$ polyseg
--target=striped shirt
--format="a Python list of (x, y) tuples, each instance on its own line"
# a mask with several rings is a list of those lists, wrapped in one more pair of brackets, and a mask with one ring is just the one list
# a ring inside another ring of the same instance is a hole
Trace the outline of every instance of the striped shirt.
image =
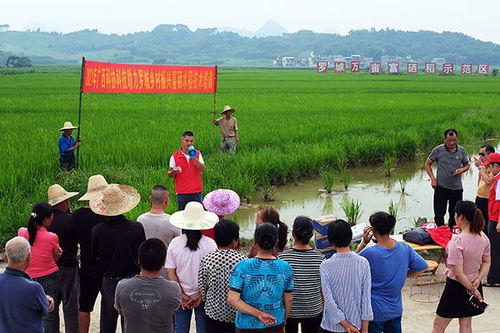
[(336, 253), (322, 263), (320, 269), (322, 287), (324, 299), (324, 309), (321, 327), (325, 330), (333, 332), (346, 332), (340, 322), (346, 320), (359, 330), (361, 329), (362, 321), (369, 321), (373, 320), (373, 314), (371, 304), (371, 278), (369, 262), (364, 258), (352, 252), (347, 253)]
[(322, 313), (323, 309), (321, 290), (321, 285), (319, 268), (325, 256), (318, 251), (312, 249), (308, 250), (298, 250), (293, 248), (283, 252), (278, 255), (279, 258), (289, 263), (293, 270), (295, 283), (292, 307), (290, 315), (290, 318), (306, 318), (315, 317)]

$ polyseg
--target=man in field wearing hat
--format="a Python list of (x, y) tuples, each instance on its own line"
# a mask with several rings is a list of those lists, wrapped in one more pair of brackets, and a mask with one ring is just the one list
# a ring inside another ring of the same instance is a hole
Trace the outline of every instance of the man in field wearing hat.
[(215, 119), (216, 112), (214, 109), (213, 113), (213, 117), (212, 121), (214, 125), (219, 126), (222, 135), (221, 148), (222, 152), (236, 153), (236, 144), (239, 142), (238, 133), (237, 119), (231, 115), (236, 111), (236, 110), (228, 105), (227, 104), (221, 112), (225, 116)]
[(73, 227), (76, 233), (77, 242), (80, 246), (80, 259), (81, 263), (80, 272), (80, 283), (79, 306), (78, 321), (80, 333), (89, 333), (90, 319), (90, 314), (93, 310), (95, 302), (101, 288), (102, 280), (102, 273), (98, 265), (92, 260), (91, 251), (91, 243), (92, 229), (98, 224), (104, 221), (106, 217), (94, 213), (90, 208), (89, 201), (101, 195), (108, 185), (108, 183), (102, 175), (94, 175), (89, 178), (87, 191), (82, 197), (77, 200), (86, 202), (85, 206), (73, 212), (72, 216), (73, 222)]
[(59, 149), (59, 157), (60, 165), (63, 170), (71, 170), (75, 168), (75, 160), (74, 151), (79, 147), (81, 142), (80, 137), (77, 138), (76, 143), (72, 136), (73, 130), (78, 128), (68, 121), (58, 130), (63, 131), (63, 132), (59, 139), (58, 143)]
[(130, 186), (113, 184), (108, 186), (98, 195), (90, 200), (89, 204), (90, 208), (94, 213), (106, 217), (105, 221), (93, 227), (91, 246), (93, 259), (97, 261), (103, 273), (103, 279), (101, 289), (101, 306), (100, 333), (114, 333), (117, 325), (118, 313), (114, 306), (115, 291), (118, 283), (122, 279), (134, 276), (140, 272), (138, 261), (138, 250), (140, 245), (146, 238), (142, 224), (126, 219), (124, 215), (138, 205), (140, 196), (136, 189)]
[(59, 270), (60, 282), (60, 296), (59, 300), (63, 302), (63, 308), (65, 327), (65, 332), (78, 332), (78, 288), (79, 284), (77, 252), (78, 248), (73, 222), (70, 212), (70, 199), (78, 194), (78, 192), (67, 192), (61, 185), (55, 184), (48, 188), (48, 203), (54, 207), (54, 215), (52, 223), (47, 230), (57, 234), (62, 250), (62, 256), (57, 262)]

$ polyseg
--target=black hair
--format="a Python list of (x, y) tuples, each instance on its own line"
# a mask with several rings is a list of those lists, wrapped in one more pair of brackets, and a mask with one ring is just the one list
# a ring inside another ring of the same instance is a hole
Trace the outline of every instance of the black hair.
[(158, 184), (153, 186), (152, 191), (166, 191), (168, 192), (167, 186), (166, 188), (164, 185)]
[(270, 223), (265, 222), (257, 226), (254, 234), (255, 242), (260, 248), (264, 250), (269, 251), (273, 250), (278, 240), (278, 229), (274, 225)]
[(336, 247), (348, 247), (351, 242), (353, 233), (349, 223), (341, 219), (331, 222), (328, 226), (328, 239), (330, 243)]
[(458, 133), (456, 129), (450, 128), (451, 129), (446, 129), (444, 132), (444, 137), (446, 138), (448, 136), (458, 136)]
[(138, 257), (140, 266), (144, 269), (148, 271), (160, 271), (163, 266), (165, 262), (166, 254), (167, 249), (164, 243), (160, 239), (156, 238), (151, 238), (142, 242), (139, 247), (138, 252)]
[(222, 247), (226, 247), (230, 245), (234, 241), (239, 241), (239, 225), (232, 221), (228, 220), (222, 220), (217, 223), (214, 227), (214, 239), (217, 245)]
[(191, 131), (184, 131), (182, 135), (182, 137), (190, 136), (194, 136), (194, 133)]
[(186, 247), (188, 247), (191, 251), (195, 251), (199, 248), (198, 243), (202, 236), (202, 234), (200, 230), (185, 230), (184, 232), (187, 237)]
[(299, 216), (294, 220), (292, 233), (296, 241), (297, 241), (304, 245), (308, 244), (313, 234), (313, 227), (312, 220), (305, 216)]
[(482, 230), (483, 230), (485, 225), (485, 221), (483, 215), (481, 211), (474, 202), (468, 201), (461, 201), (461, 200), (456, 203), (455, 208), (455, 213), (460, 216), (463, 216), (470, 224), (470, 231), (475, 234), (481, 234)]
[(480, 148), (484, 148), (487, 153), (495, 153), (495, 148), (493, 146), (489, 145), (484, 145)]
[(278, 230), (278, 248), (279, 252), (283, 251), (288, 241), (288, 226), (284, 222), (280, 221), (279, 213), (277, 209), (271, 206), (262, 206), (258, 208), (262, 213), (262, 218), (263, 222), (268, 222), (275, 226)]
[(47, 203), (42, 202), (34, 205), (32, 211), (31, 215), (28, 222), (28, 227), (29, 241), (30, 245), (33, 245), (35, 241), (37, 233), (37, 227), (42, 225), (44, 219), (50, 217), (53, 213), (53, 207)]
[(389, 235), (392, 230), (393, 230), (396, 223), (396, 221), (395, 217), (385, 212), (380, 211), (371, 215), (369, 219), (370, 224), (374, 230), (380, 234), (381, 235)]

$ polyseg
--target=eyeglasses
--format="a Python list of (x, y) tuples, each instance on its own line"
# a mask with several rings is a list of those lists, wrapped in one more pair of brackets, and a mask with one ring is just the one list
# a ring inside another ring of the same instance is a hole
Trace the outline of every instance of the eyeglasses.
[(483, 152), (479, 153), (479, 156), (486, 156), (486, 153), (481, 153)]

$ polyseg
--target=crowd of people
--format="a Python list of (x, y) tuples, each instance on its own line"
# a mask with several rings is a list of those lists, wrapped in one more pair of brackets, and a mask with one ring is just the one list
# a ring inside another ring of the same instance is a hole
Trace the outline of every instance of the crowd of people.
[[(131, 186), (108, 183), (102, 175), (89, 177), (86, 193), (78, 200), (85, 202), (82, 208), (71, 212), (71, 199), (79, 195), (56, 184), (48, 188), (47, 202), (34, 205), (26, 227), (19, 228), (18, 235), (5, 244), (7, 267), (0, 275), (0, 332), (60, 332), (59, 309), (62, 305), (65, 332), (89, 332), (93, 308), (100, 292), (100, 332), (116, 332), (119, 317), (124, 332), (190, 332), (193, 313), (197, 332), (263, 332), (318, 332), (379, 333), (402, 332), (402, 290), (407, 277), (426, 270), (429, 264), (410, 245), (390, 238), (396, 224), (396, 218), (383, 211), (372, 214), (359, 244), (352, 244), (353, 231), (346, 221), (339, 219), (327, 225), (327, 238), (336, 251), (329, 259), (313, 247), (313, 220), (305, 216), (298, 216), (289, 230), (275, 207), (263, 206), (257, 210), (253, 245), (247, 250), (240, 248), (239, 225), (226, 218), (240, 207), (240, 199), (234, 191), (221, 188), (202, 197), (202, 172), (206, 169), (201, 153), (193, 148), (194, 134), (188, 131), (181, 136), (181, 148), (171, 156), (167, 174), (174, 179), (178, 210), (171, 215), (166, 214), (170, 196), (166, 186), (156, 184), (150, 193), (151, 210), (139, 216), (136, 223), (124, 217), (141, 202), (139, 193)], [(500, 155), (489, 146), (483, 146), (474, 163), (480, 170), (476, 203), (462, 200), (461, 174), (470, 168), (466, 151), (456, 143), (458, 134), (454, 129), (444, 132), (445, 143), (432, 151), (425, 165), (435, 192), (434, 201), (435, 221), (442, 225), (448, 204), (450, 229), (455, 225), (462, 231), (450, 240), (447, 247), (446, 284), (436, 311), (432, 332), (443, 332), (453, 318), (459, 318), (460, 332), (472, 332), (472, 317), (483, 313), (483, 279), (488, 287), (500, 285), (500, 229), (497, 224), (500, 207)], [(438, 164), (436, 178), (430, 166), (434, 163)], [(487, 210), (484, 202), (489, 187)]]

